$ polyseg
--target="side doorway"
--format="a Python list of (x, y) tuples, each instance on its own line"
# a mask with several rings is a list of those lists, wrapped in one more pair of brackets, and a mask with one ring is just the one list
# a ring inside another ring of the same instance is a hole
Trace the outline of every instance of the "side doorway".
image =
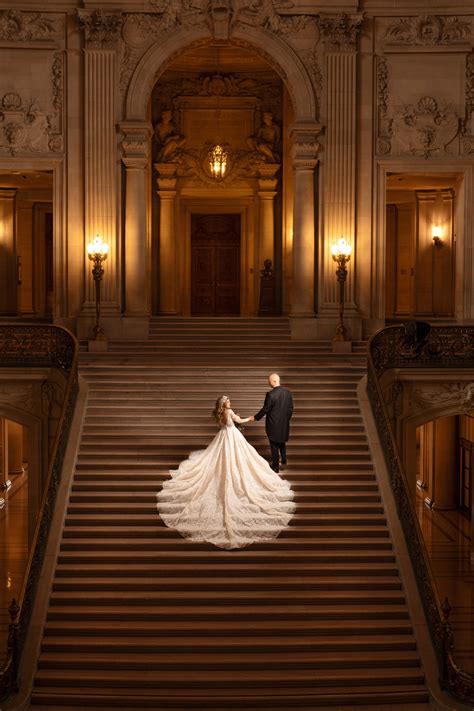
[(455, 251), (455, 219), (456, 180), (451, 177), (400, 175), (395, 174), (387, 180), (386, 228), (386, 318), (396, 320), (410, 318), (450, 318), (454, 317)]

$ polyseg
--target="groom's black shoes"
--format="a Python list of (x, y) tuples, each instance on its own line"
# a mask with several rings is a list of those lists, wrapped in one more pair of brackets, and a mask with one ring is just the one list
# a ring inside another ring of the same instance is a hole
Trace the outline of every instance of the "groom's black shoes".
[(272, 470), (276, 473), (279, 473), (279, 467), (276, 467), (272, 465), (270, 465)]

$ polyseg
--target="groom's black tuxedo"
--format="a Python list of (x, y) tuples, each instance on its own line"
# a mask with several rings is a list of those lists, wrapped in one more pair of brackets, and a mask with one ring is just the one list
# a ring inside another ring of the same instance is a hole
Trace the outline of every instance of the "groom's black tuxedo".
[(286, 449), (285, 444), (288, 440), (289, 434), (290, 421), (293, 411), (293, 401), (291, 392), (288, 389), (281, 386), (277, 386), (267, 393), (263, 407), (255, 416), (255, 420), (259, 420), (265, 416), (266, 420), (265, 426), (267, 435), (269, 439), (272, 453), (272, 468), (277, 472), (279, 468), (279, 451), (281, 454), (282, 463), (286, 463)]

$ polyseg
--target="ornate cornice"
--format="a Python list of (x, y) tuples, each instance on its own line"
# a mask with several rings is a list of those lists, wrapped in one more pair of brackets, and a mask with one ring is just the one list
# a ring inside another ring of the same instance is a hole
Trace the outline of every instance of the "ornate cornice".
[(93, 10), (93, 11), (78, 9), (77, 14), (80, 26), (84, 32), (87, 48), (114, 49), (121, 38), (122, 22), (122, 14), (119, 12), (105, 12), (101, 10)]
[(472, 35), (472, 27), (470, 22), (462, 20), (455, 16), (422, 15), (414, 17), (403, 17), (398, 19), (386, 28), (383, 39), (387, 44), (396, 45), (408, 45), (427, 46), (466, 43)]
[(326, 45), (327, 50), (333, 52), (356, 52), (358, 41), (363, 22), (363, 15), (357, 15), (351, 16), (344, 14), (333, 15), (321, 14), (318, 17), (318, 24), (322, 38)]

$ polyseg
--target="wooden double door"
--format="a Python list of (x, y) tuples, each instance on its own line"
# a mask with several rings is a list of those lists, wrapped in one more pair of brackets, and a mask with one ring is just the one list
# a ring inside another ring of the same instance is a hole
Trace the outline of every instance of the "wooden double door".
[(191, 314), (223, 316), (228, 315), (240, 315), (240, 277), (241, 227), (239, 214), (191, 214)]

